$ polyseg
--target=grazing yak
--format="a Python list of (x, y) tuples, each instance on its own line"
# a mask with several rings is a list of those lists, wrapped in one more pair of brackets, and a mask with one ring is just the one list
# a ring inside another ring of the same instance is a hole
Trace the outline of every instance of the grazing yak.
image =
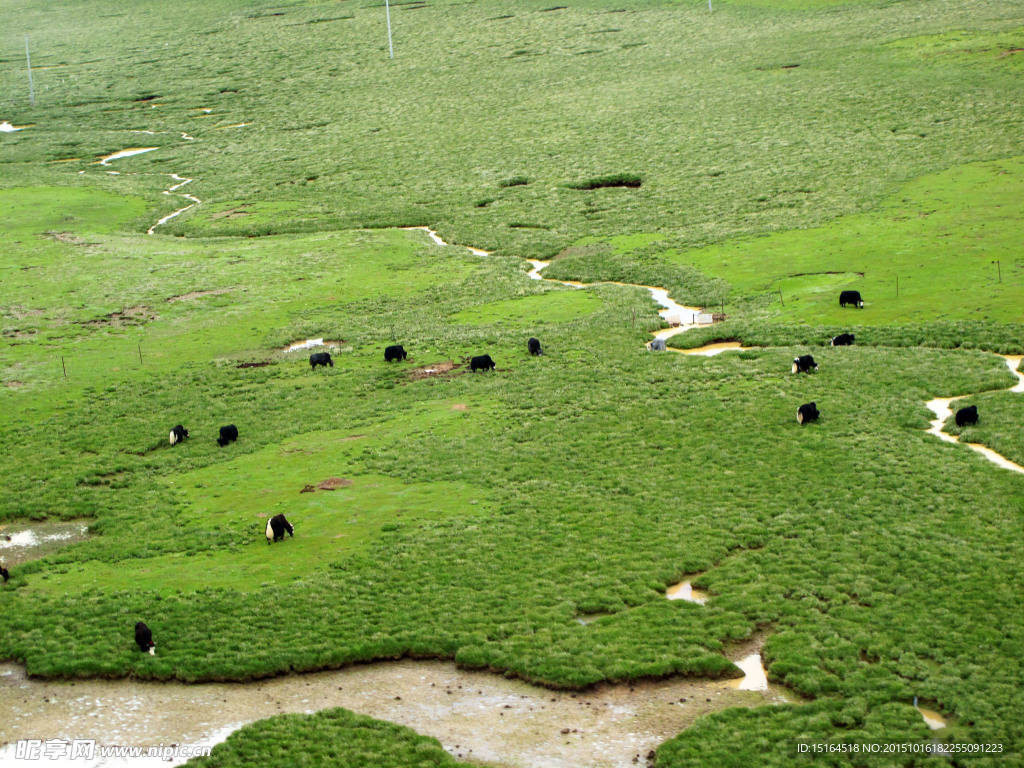
[(854, 344), (855, 336), (849, 333), (843, 333), (831, 339), (831, 346), (839, 346), (852, 345)]
[(859, 308), (863, 308), (864, 304), (859, 291), (851, 290), (845, 290), (841, 292), (839, 303), (841, 307), (845, 307), (848, 303)]
[(817, 420), (820, 415), (815, 403), (811, 402), (800, 406), (797, 412), (797, 422), (802, 425), (810, 421)]
[(172, 446), (184, 440), (189, 434), (188, 430), (179, 424), (172, 428), (169, 435), (169, 444)]
[(0, 565), (0, 575), (5, 583), (9, 580), (10, 573), (8, 569)]
[(978, 413), (976, 405), (971, 406), (958, 409), (955, 415), (955, 422), (958, 427), (978, 423)]
[(792, 373), (797, 374), (795, 373), (803, 372), (807, 373), (818, 368), (818, 366), (811, 355), (805, 355), (794, 358), (792, 368)]
[(238, 429), (234, 424), (220, 427), (219, 433), (220, 437), (216, 440), (219, 446), (223, 447), (238, 439)]
[(312, 371), (319, 365), (325, 367), (329, 366), (333, 368), (333, 361), (329, 352), (321, 352), (310, 355), (309, 361)]
[(407, 358), (407, 354), (402, 345), (393, 345), (387, 347), (384, 354), (386, 362), (403, 361)]
[(667, 347), (664, 339), (657, 338), (653, 340), (650, 344), (649, 350), (653, 351), (666, 351)]
[(287, 520), (284, 514), (277, 514), (268, 520), (265, 532), (268, 545), (279, 540), (284, 541), (286, 530), (289, 535), (294, 536), (294, 527)]
[(488, 354), (487, 355), (475, 356), (471, 358), (471, 372), (474, 372), (478, 370), (495, 370), (495, 364)]
[(539, 340), (533, 337), (528, 339), (528, 348), (529, 354), (534, 356), (538, 356), (542, 354), (541, 346)]
[(142, 652), (147, 652), (151, 655), (155, 655), (155, 643), (152, 639), (152, 633), (149, 627), (144, 622), (140, 621), (135, 626), (135, 641)]

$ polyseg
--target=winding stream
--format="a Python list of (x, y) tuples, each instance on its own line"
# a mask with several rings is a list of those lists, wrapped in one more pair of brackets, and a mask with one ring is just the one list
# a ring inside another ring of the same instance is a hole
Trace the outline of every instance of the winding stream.
[[(953, 413), (952, 405), (955, 401), (970, 397), (973, 395), (965, 395), (952, 398), (935, 398), (925, 404), (937, 417), (930, 422), (930, 428), (926, 431), (947, 443), (960, 443), (959, 437), (942, 431), (942, 427), (946, 421)], [(1024, 467), (1004, 457), (988, 447), (978, 443), (965, 443), (969, 447), (983, 456), (993, 463), (1002, 468), (1019, 473), (1024, 474)], [(1017, 370), (1024, 356), (1018, 355), (998, 355), (1004, 359), (1011, 372), (1018, 377), (1018, 383), (1007, 391), (1017, 393), (1024, 393), (1024, 374)]]

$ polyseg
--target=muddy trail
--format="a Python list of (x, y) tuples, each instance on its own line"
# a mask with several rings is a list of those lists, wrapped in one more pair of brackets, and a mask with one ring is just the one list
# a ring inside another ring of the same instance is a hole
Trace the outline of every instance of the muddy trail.
[[(403, 725), (438, 739), (452, 756), (513, 768), (624, 768), (643, 763), (651, 750), (690, 726), (697, 717), (729, 707), (752, 707), (789, 702), (796, 698), (783, 689), (766, 684), (757, 640), (730, 653), (748, 670), (745, 678), (727, 681), (674, 678), (623, 685), (605, 685), (580, 693), (551, 691), (491, 673), (461, 670), (451, 663), (407, 660), (360, 665), (337, 671), (294, 675), (261, 682), (187, 685), (178, 683), (86, 680), (71, 682), (47, 682), (28, 679), (19, 665), (0, 665), (0, 745), (0, 765), (31, 765), (15, 758), (17, 740), (95, 738), (100, 744), (134, 746), (181, 744), (195, 746), (217, 744), (242, 725), (281, 713), (310, 713), (335, 706)], [(121, 761), (73, 761), (74, 766), (128, 766), (142, 768), (180, 764), (185, 761), (134, 758)]]

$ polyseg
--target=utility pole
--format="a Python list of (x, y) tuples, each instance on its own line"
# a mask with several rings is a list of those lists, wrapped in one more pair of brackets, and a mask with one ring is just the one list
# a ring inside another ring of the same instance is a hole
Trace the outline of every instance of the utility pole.
[(29, 48), (29, 39), (27, 33), (25, 36), (25, 42), (27, 66), (30, 91), (30, 104), (33, 108), (35, 105), (34, 95)]
[(391, 28), (390, 19), (389, 3), (388, 0), (385, 0), (386, 11), (388, 32), (389, 50), (390, 58), (393, 59), (393, 49)]

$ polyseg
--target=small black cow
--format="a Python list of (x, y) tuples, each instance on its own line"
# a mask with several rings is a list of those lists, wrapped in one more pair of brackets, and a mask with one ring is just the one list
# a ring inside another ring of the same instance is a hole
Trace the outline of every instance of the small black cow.
[(169, 434), (169, 444), (172, 446), (184, 440), (189, 434), (188, 430), (179, 424), (172, 428)]
[(955, 415), (955, 422), (958, 427), (960, 427), (971, 424), (977, 424), (978, 420), (978, 413), (976, 404), (968, 407), (958, 409)]
[(816, 370), (818, 366), (811, 355), (805, 355), (794, 358), (792, 369), (792, 373), (804, 372), (806, 373), (812, 370)]
[(475, 356), (471, 358), (471, 372), (474, 372), (478, 370), (495, 370), (495, 364), (489, 355), (482, 355), (480, 356)]
[(820, 415), (815, 403), (811, 402), (800, 406), (797, 412), (797, 422), (802, 425), (810, 421), (817, 420)]
[(392, 345), (385, 349), (385, 362), (402, 361), (406, 360), (407, 354), (402, 345)]
[(294, 536), (294, 527), (287, 520), (284, 514), (279, 514), (272, 517), (268, 520), (265, 533), (268, 545), (280, 540), (284, 540), (286, 530), (289, 535)]
[(854, 344), (855, 336), (849, 333), (843, 333), (838, 335), (831, 340), (831, 346), (839, 346), (852, 345)]
[(318, 365), (325, 367), (329, 366), (333, 368), (333, 361), (329, 352), (321, 352), (310, 355), (309, 361), (311, 366), (311, 370), (315, 370)]
[(528, 350), (530, 354), (534, 356), (538, 356), (542, 354), (541, 346), (539, 340), (535, 338), (531, 337), (528, 341)]
[(664, 339), (656, 338), (650, 344), (649, 349), (652, 351), (666, 351), (667, 347)]
[(8, 569), (0, 565), (0, 577), (2, 577), (5, 584), (9, 579), (10, 574)]
[(135, 641), (142, 652), (147, 652), (151, 655), (155, 655), (155, 643), (152, 639), (152, 633), (149, 627), (144, 622), (140, 621), (135, 626)]
[(234, 424), (226, 426), (222, 426), (219, 431), (219, 438), (216, 440), (219, 446), (223, 447), (238, 439), (238, 429)]
[(845, 307), (847, 304), (851, 304), (859, 308), (863, 308), (864, 304), (861, 298), (859, 291), (851, 290), (845, 290), (841, 292), (839, 303), (841, 307)]

